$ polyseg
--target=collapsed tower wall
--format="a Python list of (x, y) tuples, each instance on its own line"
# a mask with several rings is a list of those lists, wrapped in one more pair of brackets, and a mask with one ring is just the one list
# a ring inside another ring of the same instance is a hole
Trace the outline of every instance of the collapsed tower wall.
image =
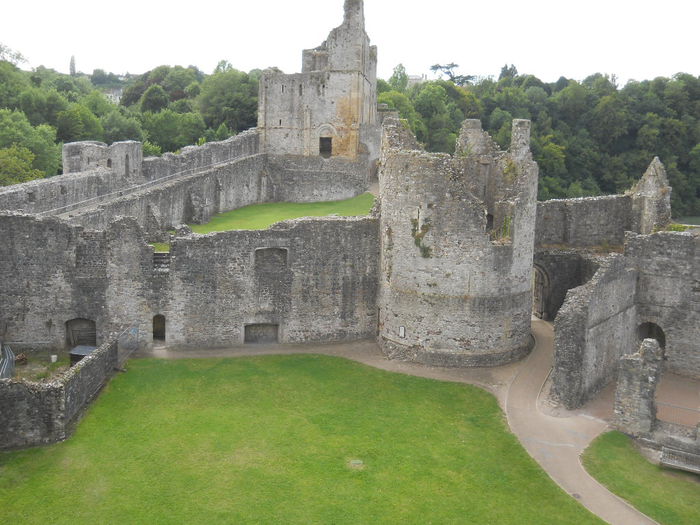
[(506, 363), (523, 356), (530, 349), (531, 286), (538, 169), (529, 152), (530, 121), (514, 121), (512, 146), (508, 152), (501, 152), (477, 121), (465, 120), (455, 156), (427, 153), (419, 149), (414, 138), (396, 118), (385, 122), (380, 173), (382, 262), (381, 269), (379, 342), (388, 356), (445, 366), (490, 366)]

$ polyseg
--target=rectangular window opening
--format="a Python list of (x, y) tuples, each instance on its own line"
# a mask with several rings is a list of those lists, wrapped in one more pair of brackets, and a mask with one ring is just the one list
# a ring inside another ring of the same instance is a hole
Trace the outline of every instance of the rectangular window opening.
[(244, 330), (244, 340), (245, 344), (274, 344), (279, 342), (279, 325), (275, 324), (251, 324), (249, 325), (245, 325)]
[(320, 156), (324, 158), (330, 158), (332, 155), (332, 137), (320, 137), (319, 148)]

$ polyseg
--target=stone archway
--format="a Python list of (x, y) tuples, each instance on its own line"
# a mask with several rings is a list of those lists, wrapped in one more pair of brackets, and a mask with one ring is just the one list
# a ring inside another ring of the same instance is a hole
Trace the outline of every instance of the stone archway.
[(546, 303), (549, 295), (550, 281), (548, 274), (541, 266), (535, 264), (533, 267), (532, 290), (533, 298), (533, 303), (532, 314), (541, 319), (546, 319)]
[(645, 339), (655, 339), (663, 351), (666, 347), (666, 335), (662, 328), (657, 324), (653, 322), (645, 322), (640, 324), (637, 331), (639, 345)]

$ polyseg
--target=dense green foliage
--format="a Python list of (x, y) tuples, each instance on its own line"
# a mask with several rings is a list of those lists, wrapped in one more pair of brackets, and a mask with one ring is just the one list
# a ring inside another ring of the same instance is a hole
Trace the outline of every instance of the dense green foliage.
[(0, 149), (0, 186), (4, 186), (26, 182), (37, 179), (42, 178), (44, 174), (39, 170), (32, 167), (32, 164), (35, 158), (34, 154), (27, 148), (13, 144), (12, 147)]
[(540, 200), (624, 192), (639, 179), (654, 156), (659, 156), (666, 167), (673, 190), (673, 206), (675, 215), (700, 215), (700, 78), (686, 74), (640, 82), (630, 82), (620, 89), (614, 79), (597, 73), (580, 82), (563, 78), (554, 83), (545, 83), (531, 75), (519, 75), (515, 66), (504, 67), (498, 80), (488, 78), (475, 81), (472, 77), (454, 74), (455, 64), (433, 67), (455, 81), (437, 80), (409, 87), (403, 66), (398, 66), (389, 82), (381, 82), (379, 100), (397, 110), (409, 123), (419, 140), (431, 151), (453, 152), (462, 119), (476, 117), (503, 148), (509, 145), (512, 118), (532, 119), (532, 150), (540, 168)]
[[(123, 140), (145, 141), (144, 151), (145, 155), (158, 155), (164, 152), (176, 151), (187, 145), (225, 139), (256, 124), (259, 70), (248, 74), (235, 70), (226, 62), (221, 62), (212, 75), (206, 75), (195, 67), (161, 66), (140, 76), (120, 76), (97, 69), (90, 75), (74, 72), (69, 76), (41, 67), (25, 72), (14, 64), (22, 55), (0, 46), (0, 149), (17, 145), (28, 149), (33, 153), (32, 169), (39, 169), (45, 177), (60, 173), (61, 143), (84, 140), (95, 140), (110, 143)], [(113, 103), (107, 95), (122, 93), (120, 105)]]
[(670, 470), (651, 463), (636, 450), (631, 439), (619, 432), (611, 432), (598, 437), (586, 451), (583, 456), (583, 462), (588, 472), (614, 493), (629, 502), (639, 510), (664, 525), (680, 525), (700, 523), (700, 476)]
[(309, 355), (172, 361), (131, 360), (128, 372), (115, 378), (92, 407), (72, 438), (57, 445), (0, 455), (0, 522), (10, 524), (256, 523), (351, 524), (366, 523), (583, 524), (602, 523), (553, 483), (509, 432), (495, 397), (476, 387), (393, 374), (337, 358)]
[[(573, 197), (624, 192), (638, 179), (655, 156), (659, 156), (666, 167), (673, 190), (672, 198), (675, 216), (700, 215), (700, 78), (687, 74), (630, 83), (620, 89), (614, 79), (597, 73), (580, 82), (564, 78), (548, 84), (531, 75), (520, 75), (514, 65), (503, 66), (498, 80), (459, 74), (455, 63), (431, 67), (445, 79), (411, 85), (404, 66), (398, 65), (389, 81), (378, 81), (379, 101), (397, 109), (429, 151), (453, 152), (462, 120), (476, 117), (502, 147), (508, 147), (512, 118), (532, 119), (532, 151), (541, 168), (539, 199)], [(190, 144), (223, 139), (256, 125), (259, 69), (246, 73), (234, 69), (230, 63), (222, 60), (210, 76), (193, 66), (160, 66), (139, 76), (120, 76), (97, 69), (90, 75), (79, 73), (64, 75), (42, 67), (24, 72), (11, 62), (21, 61), (21, 55), (0, 46), (0, 108), (21, 113), (24, 118), (15, 136), (31, 134), (23, 123), (27, 121), (36, 133), (52, 140), (51, 148), (40, 148), (36, 143), (16, 142), (36, 155), (32, 165), (50, 177), (60, 170), (60, 142), (80, 140), (148, 140), (147, 154), (175, 151)], [(113, 104), (104, 95), (123, 89), (120, 105)], [(0, 138), (0, 148), (12, 146), (7, 142)]]

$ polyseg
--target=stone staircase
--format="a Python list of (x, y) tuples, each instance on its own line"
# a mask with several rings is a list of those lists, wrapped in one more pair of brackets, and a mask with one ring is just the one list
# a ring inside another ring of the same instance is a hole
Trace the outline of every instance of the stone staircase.
[(153, 269), (154, 273), (169, 273), (170, 268), (171, 254), (162, 252), (153, 252)]

